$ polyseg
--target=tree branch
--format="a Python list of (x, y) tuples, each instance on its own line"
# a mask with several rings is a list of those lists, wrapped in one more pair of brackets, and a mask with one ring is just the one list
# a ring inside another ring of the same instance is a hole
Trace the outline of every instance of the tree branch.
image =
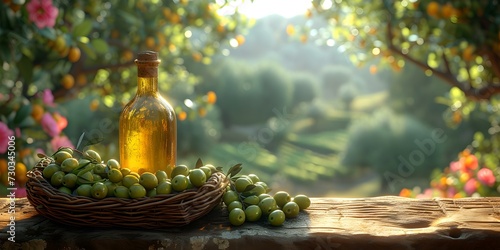
[[(489, 100), (493, 96), (500, 93), (500, 84), (491, 83), (484, 86), (476, 88), (471, 85), (464, 82), (459, 82), (455, 76), (452, 72), (447, 58), (443, 55), (443, 60), (445, 64), (446, 72), (431, 67), (426, 63), (424, 63), (414, 58), (407, 54), (402, 53), (401, 49), (395, 46), (392, 40), (393, 40), (392, 27), (391, 19), (390, 16), (387, 25), (387, 45), (389, 50), (394, 53), (401, 57), (405, 60), (412, 63), (420, 68), (425, 71), (429, 70), (435, 75), (450, 85), (458, 88), (469, 98), (476, 101), (481, 100)], [(490, 58), (492, 62), (492, 67), (495, 68), (495, 63), (497, 63), (494, 58)], [(500, 74), (500, 69), (493, 69), (498, 70)]]
[(85, 68), (85, 67), (80, 68), (77, 72), (77, 73), (82, 74), (87, 74), (96, 72), (101, 69), (117, 70), (118, 69), (129, 67), (135, 64), (133, 60), (130, 61), (122, 63), (105, 65), (99, 65)]

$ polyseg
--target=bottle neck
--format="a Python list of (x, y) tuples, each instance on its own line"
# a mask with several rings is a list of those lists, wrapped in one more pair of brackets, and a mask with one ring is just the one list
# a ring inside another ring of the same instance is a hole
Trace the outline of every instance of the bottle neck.
[(138, 65), (138, 84), (137, 95), (156, 95), (158, 92), (158, 65), (144, 64), (146, 65)]
[(156, 77), (138, 77), (138, 84), (137, 95), (154, 95), (158, 93), (158, 78)]

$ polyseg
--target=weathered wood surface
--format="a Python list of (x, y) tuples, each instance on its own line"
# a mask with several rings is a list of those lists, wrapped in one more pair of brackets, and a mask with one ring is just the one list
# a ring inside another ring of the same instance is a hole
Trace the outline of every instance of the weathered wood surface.
[(127, 229), (119, 228), (105, 229), (65, 226), (46, 219), (38, 214), (26, 199), (17, 199), (15, 205), (16, 228), (15, 243), (8, 241), (9, 205), (9, 199), (0, 199), (1, 249), (155, 249), (329, 249), (500, 249), (500, 198), (428, 199), (421, 200), (387, 196), (382, 197), (347, 199), (323, 198), (312, 198), (313, 204), (306, 212), (301, 213), (298, 218), (287, 220), (284, 226), (278, 228), (270, 226), (264, 221), (249, 223), (233, 228), (228, 222), (227, 214), (223, 208), (217, 208), (202, 219), (184, 227), (171, 229), (155, 230)]

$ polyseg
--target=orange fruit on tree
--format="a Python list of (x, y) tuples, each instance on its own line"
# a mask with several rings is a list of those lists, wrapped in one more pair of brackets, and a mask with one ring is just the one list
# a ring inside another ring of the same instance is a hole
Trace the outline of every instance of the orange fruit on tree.
[(83, 86), (86, 85), (87, 81), (87, 78), (85, 74), (78, 74), (76, 78), (76, 82), (79, 86)]
[(126, 50), (122, 52), (122, 57), (124, 61), (130, 61), (132, 60), (134, 55), (133, 56), (133, 52), (129, 50)]
[(34, 120), (38, 122), (40, 121), (44, 113), (44, 109), (41, 105), (37, 104), (33, 104), (32, 106), (32, 110), (31, 115)]
[(294, 35), (295, 33), (295, 28), (292, 24), (288, 24), (286, 28), (286, 33), (290, 36)]
[(201, 106), (198, 110), (198, 113), (200, 117), (202, 117), (206, 116), (207, 112), (206, 108), (202, 107)]
[(77, 47), (73, 47), (69, 49), (68, 58), (69, 61), (72, 62), (76, 62), (80, 59), (81, 53), (80, 49)]
[(412, 5), (414, 9), (416, 9), (420, 6), (420, 2), (418, 0), (414, 2), (413, 1)]
[(464, 50), (462, 54), (462, 57), (464, 61), (469, 62), (473, 60), (474, 59), (474, 55), (475, 47), (472, 45), (468, 45)]
[(207, 92), (207, 102), (210, 104), (212, 104), (216, 103), (217, 99), (217, 96), (215, 92), (214, 91), (211, 91)]
[(462, 120), (462, 116), (461, 112), (455, 111), (454, 113), (453, 111), (452, 120), (454, 124), (459, 124)]
[(439, 3), (432, 1), (427, 6), (426, 10), (428, 15), (432, 17), (439, 17), (440, 7)]
[(163, 7), (162, 12), (165, 18), (169, 19), (172, 13), (170, 9), (168, 8), (164, 8)]
[(245, 37), (244, 36), (240, 34), (239, 36), (238, 34), (235, 38), (239, 46), (242, 46), (240, 45), (244, 44), (245, 40)]
[(373, 75), (377, 73), (378, 70), (376, 65), (371, 65), (369, 69), (371, 75), (372, 74)]
[(175, 45), (171, 43), (168, 45), (168, 50), (171, 52), (175, 52), (177, 49)]
[(89, 107), (91, 111), (93, 111), (97, 110), (98, 106), (99, 108), (100, 103), (98, 99), (93, 99), (90, 103)]
[(201, 53), (199, 52), (194, 52), (192, 55), (194, 61), (198, 62), (202, 60), (203, 57)]
[(216, 31), (219, 33), (224, 33), (225, 29), (225, 27), (223, 25), (219, 24), (216, 26)]
[(17, 162), (15, 166), (15, 178), (17, 183), (21, 185), (23, 185), (26, 183), (27, 179), (26, 172), (27, 174), (27, 168), (25, 164), (21, 162)]
[(2, 174), (8, 172), (8, 165), (7, 160), (2, 158), (1, 160), (0, 158), (0, 174)]
[(180, 22), (181, 18), (177, 13), (173, 13), (170, 17), (169, 19), (171, 23), (176, 24)]
[(449, 3), (448, 3), (443, 6), (442, 5), (441, 12), (441, 17), (446, 18), (444, 19), (448, 19), (450, 18), (454, 15), (455, 11), (453, 6)]
[(66, 89), (71, 89), (74, 85), (75, 81), (73, 76), (71, 74), (67, 74), (63, 76), (61, 80), (61, 85)]
[(187, 113), (185, 111), (181, 111), (178, 115), (178, 119), (181, 121), (184, 121), (187, 117)]
[(152, 37), (147, 37), (145, 41), (146, 47), (150, 49), (153, 49), (154, 48), (156, 43), (154, 38)]
[(300, 40), (302, 43), (306, 43), (308, 39), (307, 35), (304, 34), (300, 36)]
[(312, 10), (311, 9), (307, 9), (305, 14), (306, 18), (311, 18), (313, 14), (312, 15)]

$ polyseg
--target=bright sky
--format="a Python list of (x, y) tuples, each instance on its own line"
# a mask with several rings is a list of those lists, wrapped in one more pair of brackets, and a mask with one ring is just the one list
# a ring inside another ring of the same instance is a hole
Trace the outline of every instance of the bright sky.
[(257, 19), (270, 15), (275, 14), (280, 15), (287, 18), (299, 15), (305, 14), (307, 8), (311, 6), (311, 0), (254, 0), (252, 4), (249, 0), (239, 8), (240, 13), (242, 13), (249, 17)]

